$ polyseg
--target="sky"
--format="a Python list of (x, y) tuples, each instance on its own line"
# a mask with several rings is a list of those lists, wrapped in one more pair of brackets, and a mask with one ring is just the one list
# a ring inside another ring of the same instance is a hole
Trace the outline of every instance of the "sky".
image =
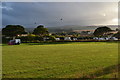
[(116, 2), (3, 2), (1, 7), (0, 5), (0, 7), (2, 10), (2, 26), (4, 27), (7, 25), (23, 25), (23, 26), (28, 28), (35, 27), (39, 25), (43, 25), (46, 27), (56, 27), (68, 25), (76, 25), (83, 26), (100, 25), (117, 25), (118, 23), (118, 3)]

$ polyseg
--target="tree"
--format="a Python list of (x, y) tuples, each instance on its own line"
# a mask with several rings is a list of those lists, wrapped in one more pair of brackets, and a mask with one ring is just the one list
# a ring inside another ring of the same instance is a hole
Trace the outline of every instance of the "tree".
[(95, 35), (93, 36), (102, 36), (107, 32), (111, 31), (112, 30), (108, 27), (104, 26), (105, 27), (100, 27), (95, 30), (93, 34)]
[(116, 28), (116, 31), (119, 31), (119, 28)]
[(2, 34), (6, 36), (13, 37), (17, 36), (19, 34), (25, 33), (25, 30), (23, 26), (19, 25), (7, 25), (6, 27), (2, 29)]
[(113, 35), (115, 37), (119, 39), (120, 39), (120, 31), (117, 32), (117, 33)]
[(38, 35), (43, 35), (48, 34), (48, 29), (46, 27), (45, 29), (43, 25), (39, 25), (38, 27), (34, 29), (33, 34)]

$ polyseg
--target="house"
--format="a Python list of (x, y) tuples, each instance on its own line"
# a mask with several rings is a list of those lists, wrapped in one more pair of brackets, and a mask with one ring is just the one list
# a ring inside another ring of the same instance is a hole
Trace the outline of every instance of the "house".
[(105, 33), (104, 34), (104, 35), (108, 35), (109, 36), (110, 35), (111, 36), (119, 32), (115, 30), (111, 30), (113, 31), (109, 31)]
[(21, 34), (16, 36), (21, 36), (25, 37), (29, 35), (27, 34)]

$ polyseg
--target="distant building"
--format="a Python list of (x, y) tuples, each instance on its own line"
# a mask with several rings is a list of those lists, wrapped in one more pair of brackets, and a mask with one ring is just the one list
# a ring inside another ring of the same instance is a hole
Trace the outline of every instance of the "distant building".
[(24, 37), (29, 35), (27, 34), (20, 34), (16, 36), (24, 36)]
[(118, 31), (114, 30), (104, 33), (104, 35), (112, 35), (118, 33)]

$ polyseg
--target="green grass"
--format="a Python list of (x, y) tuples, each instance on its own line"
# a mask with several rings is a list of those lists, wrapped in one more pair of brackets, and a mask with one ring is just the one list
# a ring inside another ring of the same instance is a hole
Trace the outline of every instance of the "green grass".
[(117, 73), (117, 69), (116, 67), (118, 63), (118, 45), (117, 43), (101, 42), (73, 42), (75, 43), (59, 44), (50, 44), (40, 45), (32, 43), (33, 44), (27, 43), (28, 44), (15, 45), (9, 46), (11, 45), (3, 45), (3, 51), (2, 55), (3, 61), (3, 78), (84, 78), (82, 77), (93, 78), (91, 77), (98, 78), (100, 77), (105, 78), (103, 77), (112, 78), (116, 77)]

